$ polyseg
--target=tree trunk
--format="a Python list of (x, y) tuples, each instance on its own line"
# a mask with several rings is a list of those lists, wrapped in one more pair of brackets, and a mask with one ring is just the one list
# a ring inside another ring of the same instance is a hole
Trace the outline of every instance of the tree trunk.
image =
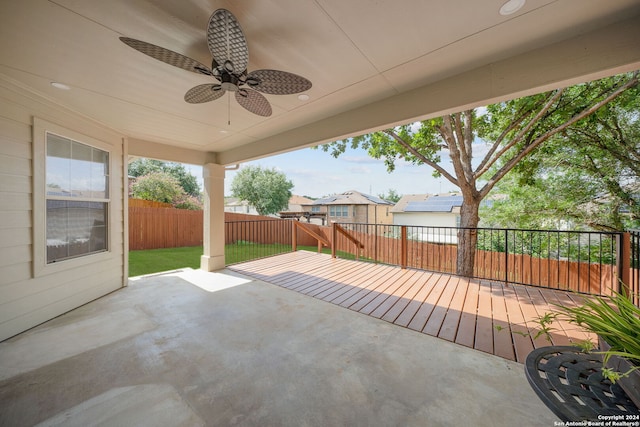
[(479, 221), (479, 216), (478, 212), (481, 199), (478, 198), (464, 197), (461, 209), (461, 214), (460, 229), (458, 232), (458, 242), (456, 266), (456, 275), (467, 277), (472, 277), (474, 271), (477, 240), (477, 228)]

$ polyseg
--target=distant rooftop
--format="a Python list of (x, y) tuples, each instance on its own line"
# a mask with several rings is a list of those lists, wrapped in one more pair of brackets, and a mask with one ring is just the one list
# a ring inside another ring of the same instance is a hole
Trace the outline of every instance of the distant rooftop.
[(461, 195), (454, 194), (438, 195), (419, 194), (417, 195), (408, 195), (403, 197), (391, 211), (395, 213), (410, 212), (453, 212), (455, 208), (462, 206), (463, 199)]
[(393, 203), (377, 197), (352, 190), (351, 191), (347, 191), (341, 194), (338, 194), (315, 200), (311, 205), (347, 205), (362, 204), (366, 205), (370, 204), (393, 205)]

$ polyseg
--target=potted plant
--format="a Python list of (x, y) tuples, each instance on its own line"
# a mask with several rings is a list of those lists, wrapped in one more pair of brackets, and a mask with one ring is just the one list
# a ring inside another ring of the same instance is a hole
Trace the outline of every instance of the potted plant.
[(630, 298), (622, 294), (616, 294), (610, 298), (598, 297), (587, 297), (582, 305), (573, 307), (559, 306), (556, 314), (560, 317), (580, 326), (598, 336), (600, 343), (600, 351), (603, 355), (603, 375), (613, 382), (618, 382), (636, 406), (640, 407), (640, 308), (635, 305)]

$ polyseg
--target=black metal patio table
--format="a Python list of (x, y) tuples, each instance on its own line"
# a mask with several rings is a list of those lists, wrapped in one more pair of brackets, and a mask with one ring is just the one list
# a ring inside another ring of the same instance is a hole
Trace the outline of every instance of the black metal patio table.
[(609, 416), (621, 416), (621, 420), (639, 420), (635, 417), (640, 415), (640, 411), (627, 396), (623, 389), (617, 384), (613, 384), (602, 375), (602, 355), (594, 353), (585, 353), (579, 347), (563, 346), (549, 346), (536, 349), (527, 356), (525, 363), (525, 370), (528, 381), (541, 400), (563, 421), (602, 420)]

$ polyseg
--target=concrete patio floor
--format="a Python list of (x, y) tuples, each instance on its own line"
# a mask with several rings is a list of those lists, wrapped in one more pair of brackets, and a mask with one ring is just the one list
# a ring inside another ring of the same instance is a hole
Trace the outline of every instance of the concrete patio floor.
[(212, 273), (188, 270), (131, 280), (129, 286), (0, 344), (0, 425), (15, 426), (46, 425), (193, 426), (197, 425), (228, 426), (458, 426), (464, 424), (479, 426), (552, 426), (557, 419), (536, 396), (525, 379), (523, 365), (428, 336), (301, 294), (227, 271)]

